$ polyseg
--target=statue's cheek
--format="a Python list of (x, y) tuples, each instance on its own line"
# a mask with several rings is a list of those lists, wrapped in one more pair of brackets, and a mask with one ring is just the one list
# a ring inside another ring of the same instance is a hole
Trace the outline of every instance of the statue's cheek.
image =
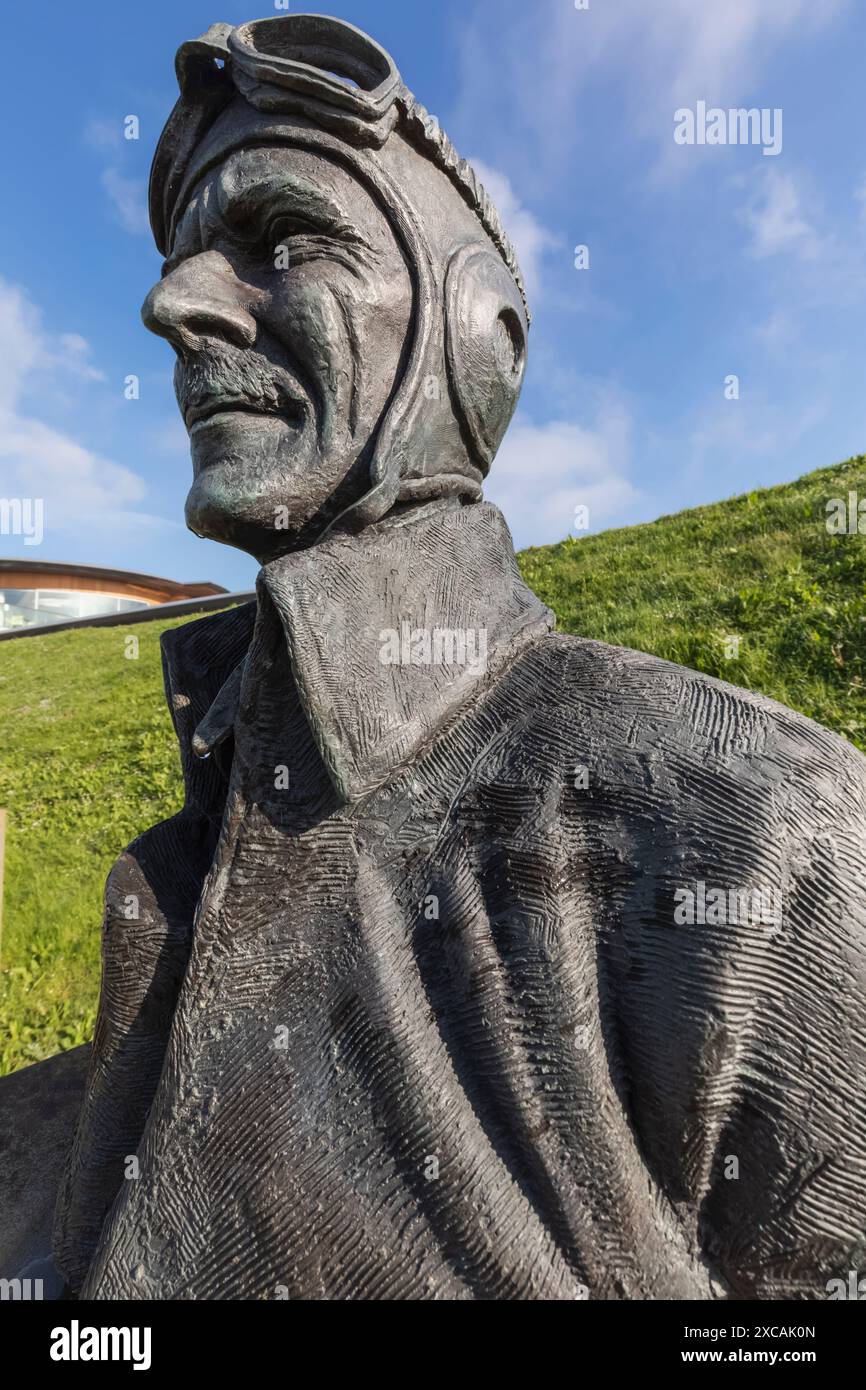
[(293, 354), (305, 354), (311, 362), (324, 362), (337, 349), (346, 350), (346, 336), (344, 317), (337, 309), (334, 298), (342, 292), (338, 276), (329, 274), (324, 262), (315, 262), (298, 268), (283, 278), (273, 289), (267, 313), (267, 326), (274, 336), (291, 348)]
[(369, 334), (358, 313), (357, 301), (347, 273), (328, 275), (321, 261), (298, 269), (271, 299), (267, 317), (267, 328), (284, 346), (293, 366), (299, 369), (316, 398), (325, 436), (353, 431), (365, 394), (360, 373), (362, 360), (369, 349)]

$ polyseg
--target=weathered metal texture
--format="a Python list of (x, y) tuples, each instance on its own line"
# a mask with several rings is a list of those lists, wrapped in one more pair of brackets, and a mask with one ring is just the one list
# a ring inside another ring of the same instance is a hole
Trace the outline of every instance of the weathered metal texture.
[[(166, 689), (182, 750), (187, 797), (183, 813), (134, 842), (108, 879), (101, 1006), (88, 1089), (58, 1211), (56, 1259), (73, 1288), (95, 1298), (597, 1298), (824, 1297), (827, 1279), (858, 1267), (866, 1212), (866, 898), (866, 759), (842, 740), (776, 703), (645, 655), (553, 633), (551, 616), (521, 581), (502, 515), (478, 497), (522, 381), (527, 323), (515, 260), (483, 191), (403, 87), (388, 56), (338, 22), (294, 16), (213, 31), (179, 55), (184, 93), (156, 157), (151, 206), (168, 273), (146, 301), (145, 320), (177, 349), (179, 402), (191, 431), (194, 479), (186, 514), (195, 529), (250, 550), (261, 562), (257, 602), (165, 634)], [(340, 64), (360, 88), (335, 90)]]
[[(14, 1279), (37, 1261), (47, 1261), (51, 1252), (52, 1232), (57, 1193), (73, 1139), (84, 1095), (90, 1048), (83, 1045), (0, 1078), (0, 1279)], [(41, 1268), (31, 1277), (43, 1277)]]

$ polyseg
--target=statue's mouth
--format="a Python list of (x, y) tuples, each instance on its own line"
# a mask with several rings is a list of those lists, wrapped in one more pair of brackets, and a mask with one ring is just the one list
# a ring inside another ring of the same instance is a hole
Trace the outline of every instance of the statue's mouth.
[(279, 409), (259, 401), (254, 401), (244, 397), (219, 395), (198, 400), (184, 411), (184, 419), (188, 431), (192, 433), (226, 415), (238, 413), (259, 416), (279, 417), (295, 425), (302, 423), (304, 412), (302, 402), (286, 403)]
[(178, 403), (189, 435), (219, 421), (229, 426), (241, 416), (267, 417), (274, 422), (281, 421), (295, 429), (302, 427), (306, 419), (308, 405), (301, 385), (291, 373), (253, 352), (240, 353), (224, 344), (215, 344), (196, 354), (179, 358), (175, 371), (175, 386)]

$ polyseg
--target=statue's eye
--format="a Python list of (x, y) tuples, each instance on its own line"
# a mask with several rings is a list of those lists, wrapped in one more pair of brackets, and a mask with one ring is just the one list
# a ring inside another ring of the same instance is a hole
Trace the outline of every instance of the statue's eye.
[(278, 246), (286, 244), (300, 237), (321, 237), (324, 229), (303, 218), (294, 215), (288, 216), (283, 214), (275, 218), (269, 223), (266, 233), (262, 239), (263, 250), (273, 253)]

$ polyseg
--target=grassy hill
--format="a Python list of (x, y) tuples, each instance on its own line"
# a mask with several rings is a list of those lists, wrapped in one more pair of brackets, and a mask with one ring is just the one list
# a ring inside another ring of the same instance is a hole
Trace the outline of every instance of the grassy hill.
[[(143, 829), (179, 809), (181, 797), (178, 757), (162, 692), (159, 635), (169, 624), (157, 619), (128, 628), (85, 629), (0, 644), (0, 803), (9, 814), (0, 994), (0, 1073), (87, 1040), (93, 1028), (99, 981), (99, 931), (103, 879), (119, 850)], [(528, 583), (555, 609), (562, 629), (649, 652), (770, 695), (815, 718), (866, 750), (866, 535), (829, 535), (825, 525), (827, 501), (855, 490), (866, 500), (866, 458), (861, 457), (784, 485), (632, 527), (525, 551), (519, 559)], [(127, 656), (128, 633), (138, 638), (138, 658)]]

